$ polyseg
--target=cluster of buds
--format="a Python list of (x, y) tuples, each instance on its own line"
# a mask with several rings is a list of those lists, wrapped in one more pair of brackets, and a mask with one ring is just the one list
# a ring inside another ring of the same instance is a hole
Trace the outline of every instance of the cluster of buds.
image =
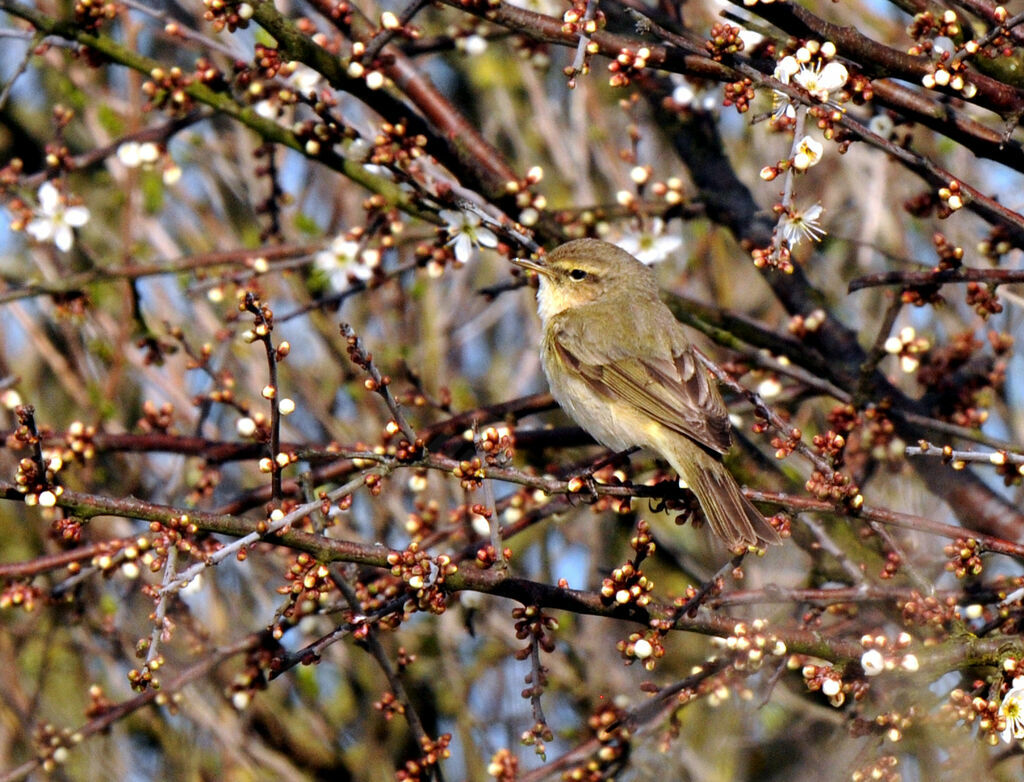
[(164, 109), (176, 116), (182, 116), (188, 113), (193, 107), (193, 101), (187, 91), (194, 78), (186, 74), (177, 65), (170, 68), (157, 67), (150, 71), (150, 78), (142, 84), (142, 92), (147, 96), (148, 100), (144, 110)]
[(723, 22), (719, 22), (712, 25), (709, 39), (705, 41), (704, 45), (712, 60), (720, 63), (723, 58), (742, 52), (745, 45), (741, 35), (741, 28)]
[(485, 473), (482, 462), (477, 456), (470, 459), (461, 461), (452, 471), (452, 475), (460, 480), (462, 488), (468, 491), (473, 491), (479, 489), (485, 477)]
[(143, 415), (136, 425), (143, 433), (167, 433), (173, 424), (174, 416), (174, 407), (170, 402), (165, 402), (159, 408), (150, 400), (146, 400), (143, 405)]
[(977, 355), (984, 344), (976, 338), (973, 331), (968, 330), (954, 336), (948, 345), (930, 350), (923, 358), (917, 374), (917, 382), (935, 394), (935, 415), (961, 426), (980, 427), (988, 418), (988, 405), (993, 392), (1001, 387), (1005, 381), (1006, 362), (1002, 360), (993, 361), (988, 357)]
[(636, 632), (632, 633), (624, 640), (617, 641), (616, 648), (628, 666), (636, 661), (640, 661), (646, 670), (653, 671), (656, 666), (656, 661), (665, 655), (665, 649), (663, 642), (663, 634), (659, 631), (649, 631), (644, 633)]
[(601, 746), (583, 765), (566, 771), (562, 778), (573, 780), (600, 780), (612, 778), (621, 766), (623, 759), (628, 755), (632, 736), (626, 723), (626, 712), (610, 703), (603, 703), (593, 715), (588, 718), (588, 726)]
[[(387, 447), (386, 451), (400, 461), (409, 462), (415, 461), (422, 455), (423, 443), (421, 439), (417, 438), (415, 443), (411, 443), (404, 437), (401, 426), (398, 421), (391, 419), (385, 424), (384, 433), (384, 442), (388, 443), (397, 438), (397, 444)], [(391, 380), (386, 375), (382, 380)]]
[[(977, 724), (985, 741), (993, 746), (999, 742), (999, 733), (1007, 729), (1007, 721), (999, 712), (1002, 702), (998, 689), (993, 693), (994, 697), (986, 698), (981, 695), (974, 695), (958, 687), (949, 693), (949, 703), (943, 707), (950, 719), (969, 725)], [(978, 686), (984, 686), (979, 681)]]
[(392, 692), (388, 691), (383, 694), (380, 700), (373, 702), (373, 708), (382, 713), (386, 722), (391, 720), (393, 717), (405, 714), (405, 706)]
[(750, 109), (750, 105), (756, 95), (752, 80), (748, 78), (744, 78), (733, 82), (726, 83), (723, 87), (723, 94), (722, 105), (726, 107), (730, 106), (734, 106), (737, 112), (741, 114), (745, 113)]
[(995, 472), (1002, 477), (1005, 486), (1019, 485), (1024, 477), (1024, 464), (1016, 460), (1011, 460), (1007, 452), (1001, 450), (992, 453), (989, 457), (989, 461), (995, 468)]
[(946, 570), (955, 574), (957, 578), (963, 579), (968, 576), (975, 577), (980, 575), (983, 570), (982, 550), (977, 540), (972, 538), (959, 538), (944, 547), (944, 553), (949, 559), (944, 566)]
[(267, 80), (275, 79), (279, 74), (287, 61), (282, 57), (279, 49), (260, 43), (256, 43), (254, 50), (254, 63), (256, 71), (255, 75)]
[(678, 177), (671, 177), (664, 182), (656, 181), (651, 184), (651, 191), (653, 195), (664, 199), (666, 203), (673, 206), (682, 203), (685, 199), (683, 191), (684, 185), (683, 181)]
[(545, 195), (533, 192), (533, 188), (542, 181), (544, 174), (543, 167), (538, 165), (530, 168), (522, 179), (513, 179), (505, 182), (505, 192), (515, 198), (516, 205), (520, 210), (519, 221), (522, 226), (531, 227), (537, 223), (540, 218), (540, 214), (547, 208), (547, 200)]
[[(123, 576), (129, 579), (136, 579), (140, 574), (140, 563), (148, 565), (151, 558), (149, 551), (151, 547), (151, 542), (147, 537), (140, 536), (134, 540), (129, 541), (119, 540), (113, 540), (105, 542), (97, 553), (89, 560), (89, 565), (95, 568), (106, 577), (110, 577), (119, 570)], [(69, 574), (74, 574), (81, 571), (81, 564), (76, 562), (74, 567), (69, 567)]]
[(780, 436), (774, 436), (771, 441), (771, 445), (775, 449), (775, 458), (780, 459), (784, 459), (791, 455), (802, 443), (802, 430), (796, 427), (792, 427), (784, 438)]
[(199, 57), (195, 62), (193, 78), (195, 82), (199, 83), (219, 91), (226, 87), (227, 81), (224, 73), (219, 67), (206, 57)]
[(756, 619), (751, 622), (736, 622), (730, 635), (720, 639), (715, 639), (715, 643), (728, 651), (732, 659), (732, 667), (736, 670), (753, 672), (759, 669), (767, 656), (781, 657), (787, 654), (786, 643), (768, 630), (768, 623), (762, 619)]
[(485, 454), (484, 459), (489, 466), (495, 466), (499, 467), (508, 465), (513, 459), (515, 452), (515, 436), (511, 429), (507, 426), (502, 425), (497, 427), (493, 426), (486, 428), (480, 433), (478, 447)]
[(487, 768), (487, 774), (498, 782), (514, 782), (518, 779), (519, 765), (518, 757), (510, 750), (506, 748), (501, 748), (491, 758)]
[(259, 442), (269, 442), (271, 437), (271, 420), (263, 411), (251, 411), (245, 403), (239, 402), (239, 407), (245, 414), (238, 418), (235, 425), (237, 434), (241, 437)]
[[(434, 531), (440, 518), (440, 506), (436, 500), (431, 500), (427, 502), (418, 499), (415, 503), (415, 510), (407, 516), (405, 526), (406, 532), (414, 539), (422, 539)], [(414, 481), (417, 488), (421, 485), (426, 488), (426, 478), (425, 471), (419, 471), (410, 478), (410, 489)]]
[[(792, 262), (791, 251), (786, 243), (782, 243), (779, 247), (754, 248), (751, 253), (753, 263), (756, 269), (774, 269), (785, 274), (792, 274), (795, 268)], [(780, 171), (773, 169), (775, 173), (770, 178), (775, 178)], [(763, 169), (761, 178), (765, 178), (765, 172), (769, 169)]]
[(824, 310), (819, 307), (806, 314), (799, 313), (792, 316), (787, 325), (787, 331), (800, 339), (804, 339), (808, 334), (812, 334), (818, 331), (828, 317)]
[(19, 462), (15, 477), (15, 483), (19, 492), (25, 495), (25, 503), (30, 506), (55, 507), (58, 498), (63, 492), (63, 488), (54, 485), (57, 474), (63, 466), (64, 460), (59, 452), (44, 452), (40, 446), (42, 435), (35, 425), (34, 408), (30, 405), (17, 405), (14, 411), (18, 421), (18, 427), (9, 438), (12, 447), (20, 448), (29, 447), (35, 456), (22, 458)]
[(43, 770), (48, 773), (53, 773), (59, 766), (68, 760), (70, 749), (83, 741), (84, 737), (81, 733), (73, 732), (66, 728), (59, 729), (50, 722), (39, 724), (33, 733), (33, 741), (36, 746), (37, 757), (41, 760)]
[[(488, 569), (496, 564), (499, 560), (498, 555), (493, 545), (487, 544), (477, 549), (474, 559), (475, 564), (479, 569), (484, 570)], [(511, 549), (506, 547), (502, 551), (501, 559), (507, 563), (511, 559), (512, 555)]]
[(848, 475), (838, 471), (832, 471), (829, 476), (818, 470), (814, 470), (805, 485), (805, 489), (820, 500), (831, 502), (846, 502), (852, 510), (856, 510), (863, 505), (863, 497), (860, 493), (858, 484), (853, 483)]
[(935, 66), (934, 70), (924, 75), (921, 80), (923, 85), (930, 89), (937, 87), (947, 87), (952, 90), (961, 93), (964, 98), (969, 100), (977, 94), (977, 89), (976, 85), (965, 80), (964, 73), (966, 66), (962, 61), (956, 61), (948, 64), (939, 64)]
[(1003, 306), (998, 297), (996, 284), (983, 285), (973, 280), (966, 285), (966, 303), (973, 308), (980, 317), (986, 319), (991, 315), (1003, 312)]
[(637, 529), (634, 535), (630, 539), (630, 545), (638, 555), (633, 561), (638, 564), (645, 558), (651, 556), (655, 551), (656, 545), (651, 534), (649, 524), (643, 520), (639, 520), (637, 524)]
[(964, 200), (965, 194), (962, 193), (962, 187), (959, 181), (955, 180), (951, 180), (948, 184), (937, 191), (937, 194), (941, 202), (937, 211), (937, 215), (940, 219), (944, 219), (954, 212), (960, 209), (964, 206)]
[(926, 11), (916, 14), (906, 30), (907, 34), (918, 43), (907, 51), (909, 55), (919, 56), (931, 53), (934, 47), (932, 39), (937, 37), (960, 38), (962, 30), (956, 13), (950, 9), (939, 15), (930, 11)]
[[(562, 19), (562, 32), (567, 35), (581, 34), (586, 35), (592, 35), (606, 25), (606, 17), (603, 11), (597, 10), (592, 19), (586, 19), (587, 4), (586, 0), (573, 0), (571, 8), (564, 12)], [(496, 1), (493, 5), (499, 5)]]
[[(152, 557), (147, 556), (144, 560), (152, 572), (157, 572), (163, 568), (171, 548), (176, 548), (182, 553), (187, 555), (193, 553), (200, 555), (204, 548), (195, 540), (200, 530), (187, 514), (170, 518), (166, 522), (150, 521), (149, 528), (152, 536)], [(212, 547), (220, 545), (211, 542)]]
[(6, 584), (0, 592), (0, 609), (5, 609), (13, 607), (21, 608), (30, 614), (34, 610), (38, 602), (43, 596), (42, 588), (27, 582), (20, 582), (16, 581)]
[(19, 461), (15, 477), (15, 482), (18, 491), (24, 495), (25, 504), (29, 506), (39, 506), (45, 508), (53, 508), (57, 503), (57, 499), (63, 494), (63, 487), (54, 485), (54, 481), (57, 473), (63, 465), (63, 461), (59, 455), (54, 454), (46, 460), (42, 467), (34, 458), (26, 457)]
[[(522, 732), (519, 739), (524, 746), (534, 747), (534, 753), (543, 758), (546, 757), (546, 743), (551, 741), (554, 737), (553, 732), (548, 724), (538, 719), (529, 729)], [(528, 697), (535, 688), (531, 687), (523, 691), (523, 697)], [(528, 676), (526, 681), (530, 682), (530, 676)]]
[(206, 9), (204, 13), (204, 19), (212, 24), (215, 30), (219, 32), (225, 29), (232, 33), (239, 29), (248, 28), (249, 20), (253, 17), (254, 9), (248, 2), (235, 2), (231, 0), (204, 0), (204, 5)]
[[(966, 63), (962, 56), (954, 57), (950, 44), (962, 39), (962, 28), (956, 12), (952, 10), (945, 10), (940, 16), (928, 11), (917, 14), (907, 31), (917, 42), (908, 49), (908, 54), (915, 56), (938, 54), (938, 60), (922, 78), (922, 84), (929, 89), (939, 88), (947, 88), (960, 93), (966, 99), (974, 98), (978, 88), (965, 80)], [(973, 56), (979, 52), (980, 47), (976, 40), (967, 40), (962, 47), (964, 53)], [(950, 43), (937, 44), (939, 38), (949, 39)]]
[[(540, 650), (546, 653), (552, 653), (555, 647), (553, 632), (557, 630), (559, 626), (555, 617), (547, 614), (538, 606), (521, 606), (513, 609), (512, 615), (515, 620), (514, 629), (516, 638), (521, 640), (529, 639), (530, 643), (515, 653), (516, 660), (524, 660), (530, 657), (532, 653), (532, 645), (536, 644)], [(535, 681), (534, 686), (543, 686), (543, 682)]]
[(835, 468), (842, 465), (847, 442), (844, 436), (829, 429), (825, 434), (815, 435), (812, 440), (813, 445), (819, 454), (827, 458)]
[[(841, 673), (834, 666), (827, 664), (804, 664), (801, 668), (801, 673), (807, 688), (813, 692), (819, 691), (828, 698), (831, 705), (836, 708), (840, 707), (845, 703), (846, 697), (845, 687)], [(792, 657), (789, 666), (793, 665)]]
[(75, 23), (82, 30), (93, 33), (99, 30), (103, 23), (115, 19), (118, 12), (117, 4), (106, 0), (76, 0), (74, 5)]
[(907, 730), (914, 725), (917, 715), (917, 709), (912, 705), (906, 714), (895, 710), (878, 714), (873, 720), (854, 729), (854, 734), (865, 733), (881, 733), (888, 740), (893, 743), (900, 741)]
[[(1008, 233), (1006, 226), (998, 225), (991, 228), (988, 236), (979, 243), (976, 248), (978, 253), (990, 259), (997, 264), (1003, 256), (1010, 252), (1014, 247), (1013, 243), (1009, 240)], [(2, 179), (0, 179), (0, 187), (2, 187)]]
[(447, 606), (447, 598), (442, 586), (447, 576), (453, 575), (458, 571), (458, 567), (448, 554), (442, 554), (432, 559), (428, 552), (421, 550), (414, 544), (404, 551), (390, 553), (387, 558), (391, 574), (401, 579), (415, 602), (417, 609), (435, 614), (443, 614)]
[(645, 46), (639, 48), (635, 51), (625, 48), (621, 49), (615, 59), (608, 65), (608, 69), (611, 74), (609, 78), (609, 87), (627, 87), (631, 82), (631, 76), (647, 67), (648, 60), (653, 52)]
[[(903, 562), (902, 556), (896, 551), (890, 550), (885, 553), (885, 558), (881, 569), (879, 573), (879, 578), (883, 580), (891, 579), (896, 577)], [(865, 534), (875, 534), (872, 532), (865, 530)]]
[(422, 134), (411, 134), (403, 122), (393, 123), (385, 121), (381, 123), (377, 133), (372, 142), (372, 149), (369, 153), (367, 162), (375, 165), (407, 169), (412, 162), (422, 156), (429, 140)]
[(899, 670), (909, 673), (916, 672), (919, 668), (919, 662), (915, 654), (905, 652), (912, 642), (912, 636), (906, 632), (901, 632), (894, 641), (882, 634), (873, 635), (867, 634), (861, 637), (860, 642), (865, 651), (862, 655), (860, 661), (861, 668), (866, 676), (871, 677), (876, 676), (884, 672)]
[(951, 596), (944, 598), (939, 598), (932, 596), (923, 596), (915, 590), (909, 599), (902, 603), (901, 608), (902, 620), (905, 625), (919, 628), (919, 634), (926, 631), (931, 638), (943, 638), (947, 636), (950, 628), (957, 619), (957, 612), (956, 599)]
[(885, 340), (883, 347), (886, 353), (898, 357), (901, 370), (906, 373), (913, 373), (919, 368), (922, 356), (932, 347), (927, 338), (917, 336), (914, 327), (906, 326), (900, 330), (899, 334), (891, 336)]
[[(289, 583), (277, 589), (278, 594), (288, 595), (291, 602), (303, 614), (311, 613), (318, 606), (326, 603), (335, 586), (327, 566), (319, 562), (312, 556), (306, 553), (300, 553), (294, 559), (284, 577)], [(290, 620), (298, 619), (298, 615), (294, 607), (285, 610), (283, 615)]]
[[(280, 451), (272, 457), (268, 456), (260, 458), (257, 464), (259, 471), (264, 474), (270, 474), (284, 470), (290, 465), (298, 461), (298, 454)], [(374, 493), (374, 487), (369, 480), (365, 482), (373, 495), (379, 494), (379, 488)], [(373, 478), (379, 479), (379, 476), (374, 475), (366, 477)]]
[(654, 587), (654, 583), (645, 576), (642, 571), (631, 562), (627, 562), (623, 565), (614, 569), (609, 577), (603, 580), (600, 592), (604, 604), (633, 605), (642, 608), (649, 604), (651, 599), (650, 594)]
[(866, 765), (851, 772), (850, 776), (851, 782), (900, 782), (903, 778), (898, 769), (899, 761), (898, 757), (894, 755), (884, 755), (876, 759), (869, 761)]
[(833, 430), (841, 433), (848, 434), (852, 432), (861, 426), (862, 422), (859, 412), (852, 404), (838, 404), (831, 409), (827, 416), (828, 423)]

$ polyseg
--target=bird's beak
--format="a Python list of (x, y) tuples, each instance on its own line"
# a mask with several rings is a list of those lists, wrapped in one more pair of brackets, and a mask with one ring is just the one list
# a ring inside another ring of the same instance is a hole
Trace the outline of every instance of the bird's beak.
[(510, 262), (522, 268), (533, 271), (540, 275), (547, 277), (551, 277), (551, 270), (536, 261), (524, 258), (513, 258)]

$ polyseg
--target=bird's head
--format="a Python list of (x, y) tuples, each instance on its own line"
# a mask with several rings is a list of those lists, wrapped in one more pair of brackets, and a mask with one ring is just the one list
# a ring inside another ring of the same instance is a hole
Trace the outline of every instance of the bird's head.
[(624, 304), (634, 297), (658, 297), (657, 285), (652, 271), (627, 252), (612, 244), (600, 240), (587, 238), (572, 241), (560, 246), (545, 256), (542, 262), (523, 259), (513, 259), (518, 266), (537, 272), (539, 277), (538, 310), (543, 321), (565, 310), (614, 297), (623, 297)]

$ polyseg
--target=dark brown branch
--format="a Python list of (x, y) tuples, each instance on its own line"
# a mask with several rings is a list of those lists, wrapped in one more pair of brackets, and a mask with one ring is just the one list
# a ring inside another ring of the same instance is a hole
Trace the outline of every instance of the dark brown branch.
[(891, 271), (862, 276), (851, 281), (848, 286), (848, 292), (852, 293), (864, 289), (881, 286), (896, 285), (906, 288), (956, 283), (976, 282), (997, 285), (1024, 282), (1024, 271), (1017, 269), (998, 269), (967, 267), (958, 267), (953, 269), (933, 269), (925, 271)]

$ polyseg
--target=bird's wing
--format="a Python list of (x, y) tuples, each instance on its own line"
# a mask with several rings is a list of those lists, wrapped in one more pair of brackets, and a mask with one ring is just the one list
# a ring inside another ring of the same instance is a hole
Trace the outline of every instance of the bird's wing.
[(678, 323), (666, 309), (667, 320), (660, 318), (642, 333), (633, 332), (617, 336), (614, 346), (594, 344), (596, 335), (581, 318), (563, 317), (552, 323), (553, 346), (567, 365), (573, 368), (599, 394), (631, 405), (644, 415), (718, 453), (725, 453), (731, 445), (731, 429), (726, 408), (706, 369), (701, 365)]

